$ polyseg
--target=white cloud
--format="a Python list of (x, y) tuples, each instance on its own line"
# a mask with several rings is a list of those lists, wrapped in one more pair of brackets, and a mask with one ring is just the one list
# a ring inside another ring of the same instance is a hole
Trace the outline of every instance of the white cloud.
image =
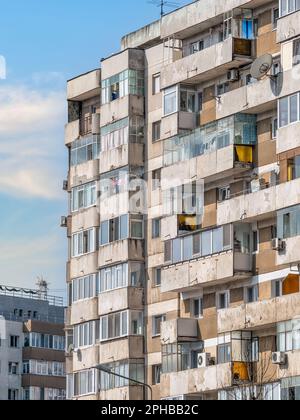
[(47, 236), (13, 239), (0, 242), (0, 260), (2, 284), (11, 285), (19, 287), (35, 288), (35, 283), (37, 276), (44, 276), (46, 280), (50, 282), (50, 289), (58, 289), (63, 290), (64, 286), (64, 274), (62, 260), (66, 260), (65, 251), (65, 244), (60, 234), (51, 232)]
[(42, 92), (23, 86), (5, 86), (0, 88), (0, 192), (19, 197), (38, 197), (46, 199), (58, 199), (63, 197), (61, 190), (61, 181), (64, 175), (64, 162), (65, 158), (63, 140), (65, 117), (65, 96), (63, 91)]

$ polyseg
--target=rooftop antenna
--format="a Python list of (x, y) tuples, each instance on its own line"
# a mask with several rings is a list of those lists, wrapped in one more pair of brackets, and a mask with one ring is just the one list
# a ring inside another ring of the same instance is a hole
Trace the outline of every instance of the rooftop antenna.
[(180, 4), (179, 3), (162, 0), (151, 0), (147, 2), (150, 4), (152, 4), (158, 7), (160, 7), (160, 15), (162, 18), (165, 14), (165, 7), (174, 8), (176, 8), (180, 6)]
[(47, 300), (47, 297), (49, 289), (49, 283), (42, 277), (44, 276), (38, 276), (36, 285), (38, 286), (38, 290), (40, 298)]

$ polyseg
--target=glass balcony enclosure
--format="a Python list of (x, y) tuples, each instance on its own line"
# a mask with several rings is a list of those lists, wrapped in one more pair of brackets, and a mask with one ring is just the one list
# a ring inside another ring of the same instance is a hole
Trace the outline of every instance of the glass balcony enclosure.
[[(177, 136), (169, 139), (164, 142), (164, 166), (169, 166), (181, 162), (222, 149), (231, 145), (236, 145), (237, 157), (246, 156), (248, 161), (252, 158), (252, 154), (249, 150), (246, 154), (245, 149), (250, 149), (257, 143), (256, 115), (237, 114), (236, 115), (208, 124), (189, 133)], [(248, 146), (248, 148), (244, 148), (241, 146)]]
[(207, 257), (224, 252), (233, 250), (237, 253), (250, 255), (252, 247), (251, 240), (251, 226), (247, 224), (239, 224), (234, 226), (232, 225), (227, 225), (181, 237), (171, 240), (165, 242), (165, 263), (170, 265), (193, 260), (194, 259)]
[(198, 367), (197, 364), (198, 355), (204, 351), (204, 344), (201, 340), (201, 342), (187, 343), (179, 343), (167, 345), (162, 346), (162, 370), (164, 374), (169, 373), (175, 372), (179, 372), (191, 369), (195, 369)]

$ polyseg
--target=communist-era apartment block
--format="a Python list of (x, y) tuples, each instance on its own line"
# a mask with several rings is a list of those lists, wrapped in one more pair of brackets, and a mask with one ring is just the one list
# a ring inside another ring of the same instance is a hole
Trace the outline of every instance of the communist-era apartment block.
[[(300, 2), (283, 0), (199, 0), (191, 3), (122, 38), (120, 52), (101, 60), (100, 68), (68, 81), (68, 119), (65, 142), (69, 152), (69, 173), (63, 187), (69, 195), (70, 215), (64, 219), (69, 243), (69, 259), (67, 265), (68, 302), (66, 331), (67, 349), (67, 398), (84, 400), (111, 399), (135, 400), (152, 398), (157, 400), (300, 399), (300, 136)], [(118, 375), (136, 380), (148, 386), (138, 385)], [(258, 62), (264, 77), (255, 74)]]

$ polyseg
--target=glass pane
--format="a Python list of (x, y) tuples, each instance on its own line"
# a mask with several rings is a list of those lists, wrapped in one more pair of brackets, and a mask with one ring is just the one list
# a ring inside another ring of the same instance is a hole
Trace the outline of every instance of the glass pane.
[(212, 254), (212, 231), (202, 232), (202, 256), (207, 256)]

